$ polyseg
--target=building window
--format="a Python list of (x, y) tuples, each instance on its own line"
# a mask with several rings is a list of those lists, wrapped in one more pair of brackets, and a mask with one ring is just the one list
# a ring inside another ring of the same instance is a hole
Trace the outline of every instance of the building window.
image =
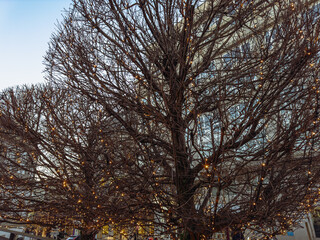
[(316, 238), (320, 238), (320, 208), (318, 208), (314, 210), (313, 215), (312, 213), (314, 227), (315, 233)]

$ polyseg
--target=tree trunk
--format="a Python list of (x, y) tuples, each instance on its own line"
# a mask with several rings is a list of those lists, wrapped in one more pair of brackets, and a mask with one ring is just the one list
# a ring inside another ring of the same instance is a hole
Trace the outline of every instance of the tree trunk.
[(82, 230), (80, 234), (80, 240), (95, 240), (95, 236), (97, 233), (97, 231), (93, 231), (87, 230), (89, 231), (83, 230)]

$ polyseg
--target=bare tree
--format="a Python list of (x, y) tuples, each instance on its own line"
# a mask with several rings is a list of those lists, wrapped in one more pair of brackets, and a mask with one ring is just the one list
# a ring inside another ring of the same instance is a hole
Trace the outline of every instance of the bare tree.
[[(10, 89), (2, 93), (0, 98), (1, 110), (0, 122), (1, 170), (1, 186), (0, 205), (1, 217), (0, 221), (7, 222), (34, 224), (50, 227), (72, 227), (80, 229), (83, 239), (93, 239), (96, 233), (104, 226), (110, 224), (114, 221), (113, 216), (120, 216), (126, 206), (121, 199), (121, 193), (118, 189), (118, 182), (117, 173), (113, 170), (118, 168), (117, 163), (112, 161), (114, 157), (113, 148), (117, 145), (115, 136), (122, 133), (111, 118), (96, 104), (90, 103), (84, 96), (80, 96), (68, 89), (57, 89), (47, 86), (38, 86), (38, 87)], [(121, 217), (116, 220), (121, 223)]]
[(119, 141), (119, 146), (129, 146), (123, 151), (117, 151), (117, 157), (124, 160), (118, 170), (126, 179), (119, 187), (124, 194), (129, 197), (127, 215), (137, 224), (152, 225), (176, 238), (180, 235), (188, 239), (199, 239), (228, 229), (253, 231), (267, 236), (278, 234), (296, 223), (317, 202), (319, 181), (319, 112), (319, 20), (319, 8), (315, 1), (237, 1), (223, 0), (215, 1), (187, 0), (183, 1), (169, 0), (164, 1), (148, 0), (75, 0), (73, 6), (53, 37), (46, 58), (47, 76), (50, 81), (75, 89), (103, 107), (103, 111), (116, 123), (122, 125), (124, 142)]

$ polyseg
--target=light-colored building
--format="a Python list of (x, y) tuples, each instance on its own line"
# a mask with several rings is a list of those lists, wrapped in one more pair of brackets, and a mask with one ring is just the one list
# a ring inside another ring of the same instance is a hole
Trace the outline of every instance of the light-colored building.
[(277, 240), (320, 240), (320, 208), (318, 208), (312, 213), (308, 214), (306, 218), (301, 222), (300, 227), (296, 228), (295, 230), (286, 232), (286, 234), (281, 236), (277, 236)]

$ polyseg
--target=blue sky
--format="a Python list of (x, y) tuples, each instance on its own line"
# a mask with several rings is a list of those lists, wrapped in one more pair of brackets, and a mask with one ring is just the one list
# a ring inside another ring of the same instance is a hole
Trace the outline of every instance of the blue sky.
[(71, 0), (0, 0), (0, 91), (6, 88), (26, 84), (27, 85), (44, 82), (43, 75), (43, 57), (48, 47), (51, 35), (55, 30), (55, 26), (58, 20), (62, 19), (63, 10), (69, 8)]

